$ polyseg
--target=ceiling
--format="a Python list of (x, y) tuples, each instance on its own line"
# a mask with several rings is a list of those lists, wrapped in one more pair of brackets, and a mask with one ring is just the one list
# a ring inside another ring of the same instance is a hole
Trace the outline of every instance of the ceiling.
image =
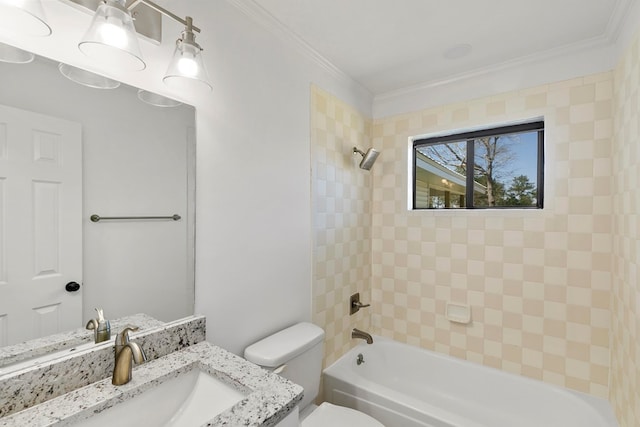
[(524, 58), (533, 59), (555, 52), (564, 53), (615, 42), (620, 28), (633, 0), (351, 0), (247, 0), (269, 15), (288, 31), (339, 69), (357, 81), (375, 95), (383, 94), (420, 84), (442, 81), (455, 76), (480, 70), (489, 70)]

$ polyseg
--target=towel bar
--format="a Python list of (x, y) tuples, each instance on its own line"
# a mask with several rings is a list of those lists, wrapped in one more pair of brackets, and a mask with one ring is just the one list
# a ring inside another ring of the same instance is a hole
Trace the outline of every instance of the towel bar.
[(112, 217), (102, 217), (96, 214), (90, 215), (90, 220), (93, 222), (98, 222), (102, 220), (150, 220), (165, 219), (177, 221), (181, 219), (181, 216), (177, 214), (170, 216), (134, 216)]

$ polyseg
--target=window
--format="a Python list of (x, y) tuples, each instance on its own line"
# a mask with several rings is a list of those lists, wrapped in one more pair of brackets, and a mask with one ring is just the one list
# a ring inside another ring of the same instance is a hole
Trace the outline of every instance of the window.
[(537, 121), (529, 123), (416, 140), (413, 143), (413, 209), (502, 208), (543, 208), (544, 122)]

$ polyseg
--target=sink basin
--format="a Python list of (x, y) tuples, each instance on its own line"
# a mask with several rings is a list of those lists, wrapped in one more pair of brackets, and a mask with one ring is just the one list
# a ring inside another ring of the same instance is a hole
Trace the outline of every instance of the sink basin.
[(223, 382), (197, 368), (182, 373), (177, 377), (166, 381), (126, 401), (117, 404), (77, 424), (82, 426), (90, 427), (115, 426), (121, 427), (156, 426), (170, 427), (177, 426), (200, 426), (237, 403), (245, 397), (242, 393)]

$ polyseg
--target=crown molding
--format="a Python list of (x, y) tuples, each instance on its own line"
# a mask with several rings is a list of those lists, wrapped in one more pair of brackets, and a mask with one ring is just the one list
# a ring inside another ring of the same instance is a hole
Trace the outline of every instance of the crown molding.
[(631, 16), (630, 12), (633, 6), (634, 0), (616, 0), (613, 12), (610, 17), (604, 34), (611, 43), (616, 43), (619, 39), (625, 26), (630, 24)]
[(539, 63), (548, 62), (554, 59), (568, 56), (577, 53), (604, 47), (611, 45), (610, 34), (603, 34), (603, 35), (576, 43), (557, 47), (556, 48), (529, 55), (516, 58), (496, 64), (445, 77), (440, 79), (434, 79), (398, 89), (378, 94), (373, 98), (377, 101), (402, 96), (414, 92), (447, 85), (464, 80), (468, 80), (490, 74), (512, 70), (516, 70), (530, 65), (534, 63)]
[(619, 16), (617, 22), (617, 26), (613, 32), (613, 29), (610, 35), (615, 47), (616, 60), (619, 60), (631, 42), (638, 32), (640, 19), (640, 6), (637, 0), (621, 0), (625, 4), (620, 5), (618, 12)]
[(366, 87), (336, 66), (290, 29), (261, 6), (253, 0), (226, 0), (229, 4), (233, 6), (242, 13), (260, 25), (265, 29), (282, 40), (293, 44), (297, 49), (301, 53), (335, 78), (347, 83), (358, 87), (373, 99), (373, 94)]
[[(637, 0), (616, 0), (613, 11), (605, 29), (601, 35), (575, 43), (569, 44), (486, 67), (476, 69), (439, 79), (435, 79), (375, 95), (373, 103), (374, 117), (384, 117), (433, 106), (432, 102), (456, 102), (471, 98), (492, 94), (488, 88), (496, 76), (503, 79), (517, 81), (519, 76), (532, 69), (536, 69), (538, 80), (530, 83), (537, 85), (593, 73), (607, 71), (614, 68), (624, 47), (637, 31), (640, 18), (640, 7), (637, 7)], [(523, 89), (528, 86), (526, 82), (522, 82), (510, 89)], [(584, 58), (590, 58), (586, 63)], [(451, 93), (450, 97), (445, 93)]]
[[(605, 62), (599, 65), (601, 69), (613, 68), (617, 59), (616, 48), (632, 26), (632, 21), (637, 14), (632, 12), (639, 9), (635, 7), (636, 0), (615, 0), (614, 8), (606, 27), (602, 34), (593, 38), (547, 50), (484, 67), (450, 76), (426, 81), (394, 90), (372, 95), (374, 106), (378, 103), (394, 102), (418, 92), (426, 93), (431, 90), (462, 82), (467, 82), (475, 79), (482, 80), (495, 73), (516, 73), (526, 67), (536, 64), (553, 63), (569, 56), (583, 54), (590, 51), (597, 51), (598, 59)], [(335, 65), (262, 7), (254, 0), (226, 0), (229, 4), (273, 34), (280, 38), (293, 44), (300, 52), (334, 77), (359, 87), (371, 95), (371, 91)]]

